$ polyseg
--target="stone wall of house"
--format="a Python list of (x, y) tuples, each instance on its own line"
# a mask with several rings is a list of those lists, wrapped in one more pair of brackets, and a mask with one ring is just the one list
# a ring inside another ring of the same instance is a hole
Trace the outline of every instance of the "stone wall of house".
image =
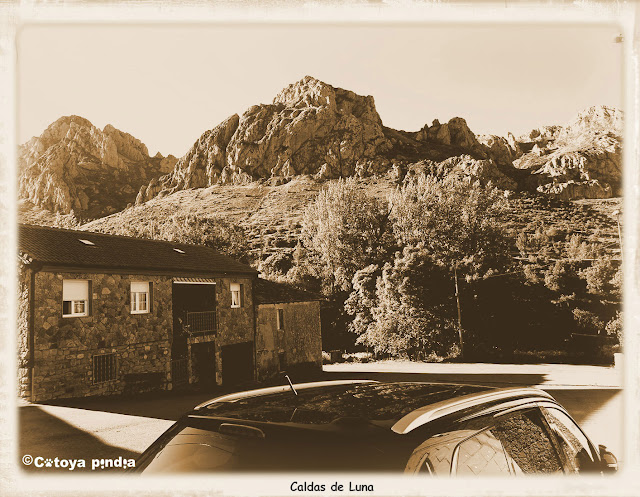
[[(258, 306), (256, 343), (258, 378), (265, 378), (282, 370), (289, 369), (304, 365), (322, 368), (322, 348), (319, 301), (306, 302), (285, 303), (277, 304), (262, 304)], [(279, 308), (284, 310), (284, 330), (277, 330), (277, 314)], [(280, 363), (280, 358), (284, 359), (285, 364)]]
[(18, 277), (17, 324), (18, 372), (18, 395), (23, 398), (30, 398), (31, 390), (31, 384), (29, 370), (29, 347), (28, 343), (29, 333), (29, 292), (32, 269), (25, 264), (19, 263)]
[[(216, 368), (216, 384), (222, 385), (222, 346), (254, 341), (255, 322), (252, 287), (254, 278), (243, 277), (226, 277), (217, 279), (217, 304), (219, 324), (215, 350)], [(238, 283), (244, 286), (243, 306), (239, 308), (231, 308), (231, 283)]]
[[(34, 349), (35, 361), (33, 373), (33, 401), (58, 398), (121, 393), (126, 390), (125, 375), (141, 373), (159, 373), (163, 387), (170, 387), (170, 345), (172, 325), (172, 279), (168, 277), (138, 275), (38, 272), (35, 277)], [(91, 311), (88, 317), (62, 317), (62, 291), (63, 279), (85, 279), (91, 281)], [(144, 314), (130, 314), (130, 285), (131, 281), (149, 281), (153, 283), (151, 312)], [(92, 356), (115, 352), (117, 360), (117, 378), (112, 381), (95, 384), (92, 377)]]

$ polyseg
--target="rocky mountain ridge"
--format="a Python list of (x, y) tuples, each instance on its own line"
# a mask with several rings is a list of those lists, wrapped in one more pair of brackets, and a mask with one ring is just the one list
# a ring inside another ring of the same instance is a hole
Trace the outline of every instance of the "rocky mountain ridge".
[(318, 181), (350, 176), (364, 177), (392, 175), (400, 183), (406, 174), (424, 171), (437, 175), (453, 174), (493, 184), (506, 190), (533, 191), (565, 200), (584, 198), (607, 198), (620, 193), (622, 112), (606, 107), (593, 107), (581, 113), (570, 124), (539, 127), (522, 136), (474, 135), (463, 118), (456, 117), (443, 124), (436, 119), (414, 133), (385, 127), (375, 107), (374, 98), (335, 87), (308, 76), (278, 92), (270, 104), (253, 105), (241, 115), (235, 114), (202, 135), (179, 161), (176, 157), (149, 156), (146, 146), (132, 136), (108, 125), (101, 131), (79, 116), (62, 117), (19, 149), (19, 197), (32, 204), (64, 215), (72, 211), (82, 219), (98, 218), (121, 210), (131, 203), (141, 204), (155, 197), (169, 195), (182, 190), (220, 185), (242, 185), (265, 180), (275, 186), (306, 175)]
[(20, 198), (40, 207), (63, 214), (73, 213), (80, 218), (91, 219), (117, 212), (134, 202), (140, 186), (155, 177), (172, 170), (177, 160), (174, 156), (164, 157), (160, 154), (150, 157), (146, 146), (133, 136), (108, 125), (101, 130), (92, 125), (88, 120), (78, 116), (66, 116), (55, 121), (39, 137), (34, 137), (18, 149), (18, 194)]
[(414, 133), (384, 127), (372, 96), (362, 96), (307, 76), (282, 90), (271, 103), (252, 106), (240, 116), (235, 114), (204, 134), (176, 164), (172, 172), (156, 179), (141, 188), (136, 200), (137, 204), (187, 188), (200, 188), (220, 184), (246, 184), (266, 177), (276, 184), (299, 175), (309, 175), (320, 180), (351, 176), (385, 175), (389, 170), (408, 171), (428, 167), (462, 173), (461, 167), (450, 168), (452, 162), (463, 165), (464, 175), (485, 182), (490, 180), (504, 189), (537, 191), (563, 199), (586, 198), (604, 198), (619, 193), (621, 174), (621, 154), (622, 112), (605, 107), (594, 107), (582, 113), (568, 126), (543, 126), (523, 136), (474, 135), (463, 118), (456, 117), (443, 124), (436, 120)]

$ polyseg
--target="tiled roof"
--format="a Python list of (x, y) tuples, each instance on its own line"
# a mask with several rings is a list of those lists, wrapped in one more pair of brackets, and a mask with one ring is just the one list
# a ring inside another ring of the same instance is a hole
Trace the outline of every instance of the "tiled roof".
[(20, 224), (18, 228), (18, 241), (19, 251), (34, 260), (45, 265), (110, 269), (127, 269), (205, 274), (236, 273), (256, 274), (255, 270), (249, 266), (221, 254), (209, 247), (168, 242), (89, 232)]
[(313, 301), (322, 300), (322, 297), (310, 292), (298, 289), (290, 285), (286, 284), (258, 278), (254, 286), (255, 298), (257, 304), (269, 304)]

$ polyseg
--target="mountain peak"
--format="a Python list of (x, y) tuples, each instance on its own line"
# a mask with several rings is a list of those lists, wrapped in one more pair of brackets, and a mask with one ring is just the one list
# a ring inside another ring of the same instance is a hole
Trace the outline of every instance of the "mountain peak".
[(66, 214), (72, 210), (81, 217), (98, 217), (118, 211), (135, 201), (135, 195), (140, 186), (173, 165), (175, 160), (167, 162), (163, 157), (150, 158), (145, 145), (130, 134), (121, 131), (110, 125), (106, 125), (103, 130), (97, 128), (88, 120), (78, 115), (62, 116), (49, 125), (40, 136), (34, 137), (19, 148), (18, 166), (19, 170), (19, 196), (38, 206)]

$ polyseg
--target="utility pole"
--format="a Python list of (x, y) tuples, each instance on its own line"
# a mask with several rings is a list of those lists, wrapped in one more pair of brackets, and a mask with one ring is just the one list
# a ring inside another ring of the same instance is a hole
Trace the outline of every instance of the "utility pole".
[(458, 319), (458, 329), (460, 345), (461, 357), (464, 357), (464, 349), (462, 333), (461, 314), (461, 309), (460, 304), (458, 284), (457, 273), (457, 261), (454, 266), (454, 270), (455, 292), (457, 305)]
[(623, 246), (621, 233), (620, 218), (621, 211), (618, 209), (613, 212), (613, 213), (616, 217), (618, 230), (620, 247), (620, 254), (621, 260), (622, 262), (623, 252)]

